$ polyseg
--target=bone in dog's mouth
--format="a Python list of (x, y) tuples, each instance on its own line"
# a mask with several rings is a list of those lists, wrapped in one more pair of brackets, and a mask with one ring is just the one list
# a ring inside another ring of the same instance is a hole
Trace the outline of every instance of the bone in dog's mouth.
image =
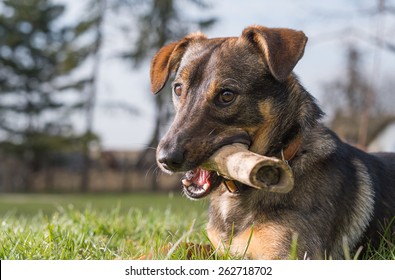
[(184, 192), (189, 198), (196, 199), (202, 198), (210, 193), (210, 192), (221, 184), (223, 178), (213, 171), (208, 171), (199, 167), (195, 169), (186, 172), (184, 179), (182, 181)]

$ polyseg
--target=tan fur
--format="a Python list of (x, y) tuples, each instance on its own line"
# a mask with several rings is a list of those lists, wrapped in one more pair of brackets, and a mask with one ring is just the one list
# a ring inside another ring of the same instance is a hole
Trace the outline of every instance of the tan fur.
[(272, 106), (270, 101), (266, 101), (259, 104), (260, 113), (265, 119), (265, 121), (261, 127), (256, 127), (252, 128), (250, 132), (253, 137), (253, 144), (250, 148), (251, 151), (260, 154), (265, 154), (266, 152), (265, 148), (267, 148), (270, 140), (270, 132), (273, 128), (273, 120), (276, 116), (272, 113)]
[(212, 227), (208, 227), (207, 229), (207, 233), (211, 243), (217, 250), (223, 250), (223, 241), (221, 235), (221, 234), (219, 231)]
[[(250, 259), (282, 259), (287, 258), (291, 247), (283, 245), (291, 238), (290, 230), (279, 224), (270, 222), (268, 223), (261, 224), (255, 228), (249, 228), (237, 235), (233, 237), (232, 242), (230, 245), (230, 250), (233, 255), (240, 256), (244, 256)], [(207, 231), (211, 242), (216, 248), (216, 250), (223, 251), (227, 249), (229, 245), (229, 240), (223, 240), (219, 232), (212, 228), (208, 228)]]
[(169, 77), (169, 74), (177, 68), (189, 42), (193, 40), (206, 39), (207, 37), (200, 32), (196, 32), (191, 34), (179, 41), (167, 45), (160, 49), (160, 50), (154, 57), (151, 62), (150, 74), (151, 82), (151, 91), (156, 94), (158, 92), (164, 87)]

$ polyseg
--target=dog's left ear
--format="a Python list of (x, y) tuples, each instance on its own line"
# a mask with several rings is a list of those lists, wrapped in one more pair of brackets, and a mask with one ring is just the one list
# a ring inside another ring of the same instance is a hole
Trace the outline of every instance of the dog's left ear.
[(307, 38), (303, 32), (284, 28), (269, 28), (261, 26), (250, 26), (243, 30), (242, 37), (257, 45), (263, 53), (267, 64), (272, 75), (279, 81), (285, 81), (297, 63), (303, 55), (305, 46), (307, 42)]
[(199, 32), (195, 32), (197, 33), (192, 33), (180, 40), (176, 42), (171, 43), (161, 48), (153, 58), (151, 62), (150, 74), (151, 82), (151, 89), (154, 94), (158, 93), (165, 85), (168, 79), (171, 72), (176, 71), (183, 56), (187, 48), (191, 41), (201, 39), (206, 39), (205, 35)]

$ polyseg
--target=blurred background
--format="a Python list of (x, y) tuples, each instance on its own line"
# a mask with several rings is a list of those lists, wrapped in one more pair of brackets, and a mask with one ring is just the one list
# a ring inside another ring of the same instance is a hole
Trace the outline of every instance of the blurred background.
[(341, 0), (325, 1), (303, 0), (258, 0), (254, 1), (216, 0), (0, 0), (0, 193), (17, 192), (115, 192), (176, 190), (180, 188), (179, 178), (161, 174), (155, 163), (155, 148), (173, 118), (169, 89), (156, 96), (151, 95), (149, 88), (149, 61), (159, 48), (169, 42), (177, 40), (190, 32), (201, 30), (211, 37), (239, 36), (245, 27), (254, 24), (303, 30), (309, 38), (304, 57), (294, 69), (302, 83), (316, 98), (326, 113), (325, 122), (346, 141), (368, 151), (395, 151), (395, 0)]

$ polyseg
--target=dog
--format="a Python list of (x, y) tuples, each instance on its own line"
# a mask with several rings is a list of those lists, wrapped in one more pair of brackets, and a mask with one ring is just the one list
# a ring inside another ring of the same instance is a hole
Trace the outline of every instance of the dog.
[[(162, 47), (152, 59), (150, 73), (152, 93), (158, 94), (173, 74), (172, 93), (176, 114), (173, 122), (157, 147), (157, 162), (162, 171), (171, 174), (185, 171), (186, 175), (182, 181), (184, 194), (191, 199), (200, 199), (208, 195), (210, 201), (207, 231), (210, 240), (217, 250), (229, 249), (232, 254), (252, 259), (288, 259), (296, 237), (296, 258), (323, 259), (328, 258), (339, 259), (344, 258), (344, 245), (353, 251), (369, 242), (374, 246), (378, 244), (385, 225), (394, 236), (394, 223), (390, 224), (395, 214), (395, 155), (390, 153), (369, 154), (341, 141), (336, 134), (326, 127), (321, 121), (323, 114), (315, 99), (304, 88), (292, 70), (303, 55), (308, 38), (303, 32), (285, 28), (271, 28), (255, 25), (244, 29), (240, 37), (215, 38), (209, 39), (203, 34), (198, 32)], [(234, 143), (245, 144), (253, 153), (284, 159), (292, 169), (295, 187), (288, 193), (278, 193), (255, 189), (234, 181), (227, 180), (215, 172), (205, 170), (200, 166), (219, 148)]]

